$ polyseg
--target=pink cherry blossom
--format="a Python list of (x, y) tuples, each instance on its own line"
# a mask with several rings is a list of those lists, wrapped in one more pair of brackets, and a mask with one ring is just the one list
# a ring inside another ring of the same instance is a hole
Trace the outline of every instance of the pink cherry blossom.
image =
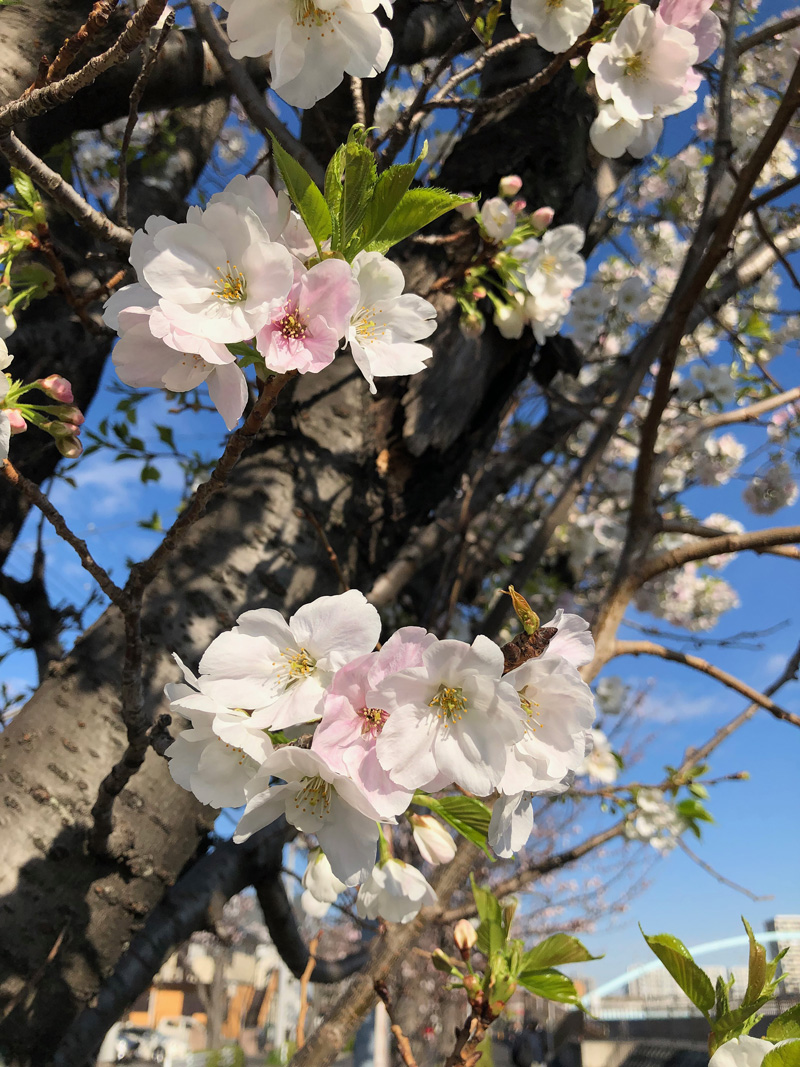
[(341, 260), (330, 259), (322, 262), (307, 270), (298, 264), (295, 268), (294, 283), (286, 301), (257, 335), (256, 341), (258, 349), (270, 369), (284, 372), (289, 370), (316, 373), (331, 363), (359, 300), (359, 287), (348, 264)]
[(338, 671), (325, 700), (322, 719), (314, 735), (312, 750), (320, 753), (333, 768), (348, 775), (361, 787), (375, 807), (384, 815), (400, 815), (408, 806), (414, 790), (397, 785), (376, 759), (376, 743), (388, 716), (379, 699), (372, 691), (386, 677), (401, 670), (422, 665), (422, 651), (434, 642), (435, 638), (420, 627), (404, 627), (397, 631), (383, 646), (379, 652), (361, 656)]
[(718, 16), (711, 11), (713, 0), (662, 0), (657, 11), (664, 23), (689, 31), (693, 35), (698, 51), (698, 62), (702, 62), (710, 56), (720, 44), (721, 36), (721, 25)]

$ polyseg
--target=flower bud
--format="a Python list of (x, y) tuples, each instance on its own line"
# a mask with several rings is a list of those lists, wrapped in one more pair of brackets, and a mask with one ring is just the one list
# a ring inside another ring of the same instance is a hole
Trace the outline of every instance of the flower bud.
[(9, 422), (11, 435), (15, 435), (21, 433), (27, 430), (27, 423), (19, 410), (15, 409), (7, 409), (5, 412)]
[(456, 945), (462, 953), (469, 952), (477, 941), (477, 932), (473, 925), (466, 919), (461, 919), (456, 923), (453, 934), (454, 940)]
[(73, 424), (79, 427), (85, 422), (85, 418), (80, 409), (74, 406), (69, 406), (62, 409), (60, 413), (62, 421)]
[(47, 395), (61, 403), (72, 404), (74, 401), (71, 385), (68, 380), (57, 374), (51, 374), (45, 378), (37, 380), (36, 385), (40, 389)]
[(482, 286), (478, 286), (473, 289), (472, 293), (472, 297), (476, 300), (486, 299), (487, 295), (487, 290)]
[(484, 332), (485, 326), (485, 320), (482, 314), (478, 310), (462, 316), (459, 322), (459, 327), (462, 335), (468, 338), (477, 338)]
[(456, 852), (456, 847), (452, 837), (434, 817), (412, 814), (409, 818), (413, 828), (413, 838), (424, 860), (432, 864), (446, 863), (452, 860)]
[(79, 457), (83, 450), (83, 445), (77, 437), (69, 437), (63, 436), (55, 438), (56, 447), (63, 456), (70, 459)]
[(523, 198), (516, 198), (509, 204), (510, 208), (514, 215), (519, 216), (525, 209), (527, 205), (527, 201)]
[(522, 188), (523, 182), (520, 176), (516, 175), (507, 175), (500, 179), (498, 190), (500, 196), (507, 197), (514, 197)]
[(531, 214), (531, 223), (536, 229), (545, 230), (552, 223), (554, 216), (554, 210), (550, 207), (545, 206), (538, 209)]
[[(464, 219), (471, 219), (476, 217), (478, 213), (478, 208), (476, 202), (470, 202), (470, 203), (457, 206), (455, 209)], [(463, 197), (469, 197), (473, 195), (470, 191), (465, 191), (458, 194)]]
[(505, 303), (496, 308), (493, 321), (502, 336), (507, 339), (520, 339), (525, 325), (525, 319), (520, 307), (514, 307)]

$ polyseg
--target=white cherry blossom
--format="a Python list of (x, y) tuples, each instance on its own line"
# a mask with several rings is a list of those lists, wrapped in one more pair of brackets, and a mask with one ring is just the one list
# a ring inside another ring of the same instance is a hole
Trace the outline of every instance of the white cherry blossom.
[(504, 663), (502, 650), (484, 636), (477, 637), (471, 646), (456, 640), (438, 640), (423, 651), (423, 667), (404, 670), (383, 680), (376, 688), (378, 705), (391, 712), (376, 745), (377, 759), (396, 782), (410, 788), (423, 787), (438, 776), (478, 795), (486, 796), (496, 788), (504, 774), (510, 747), (524, 736), (524, 716), (515, 688), (502, 679)]
[(534, 815), (532, 805), (532, 795), (529, 791), (511, 795), (502, 795), (494, 801), (488, 834), (488, 844), (499, 858), (510, 858), (524, 848), (533, 830), (534, 824)]
[(8, 416), (2, 408), (10, 385), (9, 376), (4, 372), (14, 358), (9, 354), (4, 341), (0, 338), (0, 461), (7, 458), (8, 454), (11, 432), (11, 426)]
[(227, 704), (256, 711), (255, 721), (261, 726), (280, 729), (319, 718), (322, 713), (323, 699), (336, 671), (351, 660), (372, 650), (379, 639), (381, 624), (377, 610), (355, 589), (335, 596), (324, 596), (300, 608), (287, 622), (279, 612), (272, 609), (255, 609), (238, 616), (236, 627), (214, 639), (200, 662), (200, 672), (205, 690)]
[(373, 919), (380, 917), (389, 922), (407, 923), (414, 919), (423, 906), (433, 906), (437, 901), (436, 893), (421, 873), (413, 867), (399, 860), (391, 858), (375, 866), (370, 876), (360, 887), (356, 901), (357, 912), (362, 918)]
[(604, 732), (594, 727), (591, 731), (591, 740), (592, 748), (576, 771), (576, 775), (586, 775), (593, 781), (603, 784), (612, 784), (616, 779), (619, 773), (619, 766), (612, 749)]
[(436, 311), (432, 304), (415, 294), (404, 294), (405, 279), (400, 268), (378, 252), (361, 252), (354, 259), (352, 269), (360, 291), (359, 305), (353, 314), (346, 335), (355, 362), (369, 384), (371, 393), (376, 393), (375, 377), (413, 374), (425, 369), (425, 361), (433, 356), (431, 349), (415, 342), (432, 334), (436, 328)]
[(186, 223), (160, 227), (143, 250), (140, 278), (159, 296), (162, 308), (170, 320), (180, 328), (218, 343), (231, 343), (249, 340), (268, 322), (273, 312), (284, 302), (293, 283), (293, 259), (287, 248), (271, 239), (259, 217), (251, 208), (236, 203), (222, 200), (208, 205), (204, 211), (196, 207), (189, 208)]
[[(254, 832), (270, 824), (282, 815), (302, 833), (315, 834), (328, 860), (333, 875), (347, 885), (355, 885), (367, 879), (374, 863), (379, 835), (377, 822), (380, 817), (361, 790), (347, 777), (336, 772), (316, 753), (294, 747), (285, 747), (273, 752), (247, 786), (247, 804), (233, 837), (236, 843), (244, 841)], [(284, 784), (272, 784), (272, 778), (282, 779)]]
[(495, 241), (501, 242), (507, 239), (513, 233), (518, 219), (505, 200), (499, 197), (493, 197), (484, 202), (480, 210), (480, 219), (486, 234)]
[(776, 1045), (768, 1041), (748, 1035), (744, 1035), (726, 1042), (720, 1046), (710, 1059), (708, 1067), (760, 1067), (766, 1055), (774, 1049)]
[[(231, 41), (231, 53), (236, 59), (269, 55), (272, 89), (293, 107), (309, 108), (336, 89), (345, 73), (361, 78), (372, 77), (384, 70), (391, 56), (393, 44), (390, 32), (381, 27), (374, 13), (380, 4), (378, 0), (274, 0), (226, 0), (225, 6), (229, 8), (227, 28)], [(391, 0), (381, 0), (386, 13), (391, 16)]]
[(585, 241), (585, 232), (577, 225), (567, 224), (547, 231), (540, 240), (530, 238), (517, 247), (515, 254), (522, 260), (525, 286), (530, 294), (546, 307), (548, 303), (560, 308), (566, 293), (570, 293), (583, 284), (586, 274), (586, 262), (579, 253)]
[(512, 0), (511, 9), (511, 19), (519, 32), (536, 34), (538, 44), (547, 51), (558, 53), (566, 51), (587, 29), (593, 17), (594, 7), (592, 0)]
[(667, 24), (644, 4), (639, 4), (627, 13), (609, 43), (595, 43), (588, 54), (588, 64), (594, 74), (597, 91), (602, 100), (611, 100), (619, 116), (629, 122), (653, 118), (657, 107), (669, 107), (682, 93), (692, 65), (697, 62), (698, 50), (692, 34), (685, 30)]

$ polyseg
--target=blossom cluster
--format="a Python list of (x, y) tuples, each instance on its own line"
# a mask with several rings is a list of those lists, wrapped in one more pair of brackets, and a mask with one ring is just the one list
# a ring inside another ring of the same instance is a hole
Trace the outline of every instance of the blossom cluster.
[(667, 852), (673, 850), (680, 836), (687, 827), (686, 821), (676, 809), (674, 804), (667, 800), (662, 791), (656, 788), (641, 788), (635, 793), (636, 810), (625, 826), (626, 837), (630, 840), (646, 841), (659, 852)]
[(642, 3), (627, 12), (609, 41), (595, 43), (588, 53), (588, 64), (595, 77), (595, 86), (602, 105), (590, 131), (593, 146), (603, 155), (616, 158), (626, 151), (639, 158), (651, 152), (661, 135), (664, 117), (684, 111), (694, 103), (702, 77), (692, 68), (710, 56), (720, 42), (719, 18), (710, 10), (713, 0), (662, 0), (655, 12)]
[(355, 362), (375, 392), (375, 376), (409, 374), (422, 370), (432, 351), (417, 341), (430, 335), (436, 327), (434, 306), (416, 295), (403, 293), (404, 279), (401, 270), (378, 251), (361, 251), (351, 263), (320, 251), (285, 192), (275, 192), (263, 177), (238, 175), (203, 208), (191, 207), (183, 224), (153, 215), (134, 236), (129, 257), (139, 280), (116, 292), (105, 305), (104, 320), (121, 335), (112, 356), (119, 377), (129, 385), (185, 392), (206, 383), (212, 400), (230, 430), (241, 417), (249, 392), (236, 352), (270, 372), (319, 372), (332, 362), (342, 342), (348, 342)]
[(481, 635), (472, 642), (437, 638), (420, 627), (401, 627), (375, 651), (381, 628), (380, 616), (360, 592), (350, 591), (302, 606), (287, 622), (275, 609), (256, 609), (241, 614), (235, 627), (216, 638), (201, 659), (197, 677), (183, 667), (185, 683), (166, 686), (172, 709), (191, 722), (167, 750), (172, 777), (204, 802), (220, 807), (246, 805), (233, 839), (240, 842), (281, 816), (303, 834), (314, 834), (322, 852), (311, 857), (303, 888), (322, 905), (344, 886), (360, 885), (358, 905), (363, 914), (407, 921), (431, 896), (422, 874), (392, 858), (383, 831), (406, 814), (421, 853), (428, 862), (446, 862), (456, 853), (451, 837), (435, 818), (408, 811), (412, 805), (444, 810), (429, 794), (454, 787), (475, 797), (495, 796), (487, 840), (498, 856), (508, 857), (523, 848), (533, 828), (532, 796), (565, 791), (587, 754), (595, 712), (592, 695), (577, 671), (594, 653), (586, 621), (559, 611), (549, 625), (557, 631), (543, 653), (506, 672), (503, 650)]
[[(25, 432), (30, 422), (52, 436), (60, 453), (67, 458), (74, 458), (81, 454), (80, 428), (85, 418), (75, 405), (70, 383), (59, 375), (54, 374), (27, 384), (14, 380), (6, 371), (13, 359), (4, 341), (0, 338), (0, 461), (8, 457), (10, 437)], [(43, 392), (48, 398), (55, 400), (55, 404), (33, 404), (22, 398), (33, 389)]]
[(573, 293), (585, 280), (586, 264), (580, 252), (585, 242), (585, 233), (580, 227), (570, 224), (549, 229), (555, 213), (548, 207), (541, 207), (530, 214), (526, 213), (526, 201), (517, 196), (522, 187), (522, 179), (514, 174), (500, 179), (498, 196), (487, 199), (479, 208), (474, 204), (458, 210), (468, 218), (474, 218), (485, 241), (494, 247), (490, 265), (470, 268), (458, 298), (462, 313), (461, 328), (468, 336), (482, 333), (485, 323), (477, 303), (488, 298), (494, 308), (494, 323), (504, 338), (519, 339), (528, 325), (541, 345), (547, 337), (558, 333), (569, 311)]

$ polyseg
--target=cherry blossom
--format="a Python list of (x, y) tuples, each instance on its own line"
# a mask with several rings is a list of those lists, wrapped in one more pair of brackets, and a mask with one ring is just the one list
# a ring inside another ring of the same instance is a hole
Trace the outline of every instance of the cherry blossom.
[(626, 14), (609, 43), (595, 43), (588, 54), (589, 66), (594, 75), (599, 98), (613, 102), (619, 117), (630, 122), (653, 118), (657, 107), (669, 107), (682, 93), (692, 65), (697, 62), (698, 50), (692, 34), (685, 30), (668, 25), (645, 5), (639, 4)]
[(423, 650), (435, 642), (435, 638), (420, 627), (403, 627), (394, 633), (378, 652), (368, 654), (352, 661), (338, 671), (325, 697), (321, 720), (314, 734), (312, 750), (319, 752), (334, 768), (350, 775), (369, 797), (377, 810), (386, 815), (399, 815), (408, 808), (414, 790), (398, 785), (378, 762), (376, 751), (377, 741), (389, 716), (375, 690), (383, 679), (401, 670), (422, 665)]
[[(136, 387), (164, 388), (172, 392), (185, 392), (206, 383), (212, 401), (222, 416), (228, 429), (233, 429), (244, 411), (248, 394), (245, 376), (226, 347), (176, 327), (157, 305), (149, 307), (124, 307), (115, 317), (112, 310), (109, 316), (115, 318), (120, 337), (112, 352), (112, 360), (118, 376), (126, 384)], [(120, 293), (121, 297), (133, 295), (138, 299), (152, 300), (156, 296), (143, 286), (133, 285), (125, 288), (136, 290), (135, 294)]]
[(686, 828), (686, 822), (675, 809), (674, 805), (667, 800), (661, 790), (654, 788), (642, 788), (637, 791), (636, 800), (637, 814), (626, 822), (625, 833), (628, 839), (647, 842), (658, 851), (665, 852), (674, 848), (680, 835)]
[(376, 743), (377, 759), (397, 783), (412, 788), (424, 786), (438, 776), (482, 797), (497, 787), (504, 773), (510, 747), (524, 736), (524, 716), (515, 688), (502, 680), (504, 663), (502, 649), (481, 635), (470, 646), (455, 640), (437, 640), (423, 651), (423, 665), (389, 676), (375, 688), (381, 703), (391, 714)]
[(436, 328), (436, 311), (432, 304), (416, 295), (403, 293), (405, 282), (401, 269), (378, 252), (360, 252), (351, 266), (360, 290), (359, 305), (352, 315), (346, 335), (356, 364), (368, 382), (372, 393), (376, 392), (374, 377), (413, 374), (425, 369), (425, 361), (433, 355), (431, 349), (415, 342), (432, 334)]
[(325, 260), (307, 270), (298, 264), (295, 268), (294, 283), (286, 301), (257, 335), (256, 343), (268, 369), (284, 372), (290, 370), (316, 373), (331, 363), (359, 300), (359, 287), (348, 264), (340, 260)]
[(513, 746), (499, 787), (502, 792), (511, 795), (523, 792), (543, 792), (555, 786), (580, 767), (586, 755), (589, 733), (596, 715), (591, 691), (570, 662), (555, 655), (527, 661), (507, 674), (504, 679), (517, 690), (526, 718), (524, 737)]
[(701, 63), (710, 57), (719, 45), (721, 40), (721, 26), (719, 18), (711, 9), (714, 0), (661, 0), (657, 10), (664, 23), (689, 31), (693, 37), (698, 50), (697, 63)]
[(612, 749), (604, 732), (594, 727), (591, 731), (591, 740), (592, 748), (576, 772), (577, 775), (586, 775), (593, 781), (603, 784), (612, 784), (617, 778), (619, 771), (619, 765)]
[(238, 616), (236, 627), (214, 639), (200, 662), (200, 672), (205, 690), (231, 706), (246, 708), (258, 712), (254, 720), (261, 726), (279, 729), (320, 718), (324, 696), (337, 670), (353, 659), (373, 649), (379, 638), (381, 624), (377, 610), (355, 589), (335, 596), (324, 596), (299, 608), (287, 623), (279, 612), (272, 609), (255, 609)]
[[(723, 1043), (711, 1057), (709, 1063), (709, 1067), (760, 1067), (766, 1055), (778, 1046), (771, 1042), (748, 1035), (744, 1035)], [(784, 1044), (789, 1042), (780, 1042)]]
[(592, 0), (512, 0), (511, 11), (511, 19), (520, 32), (536, 34), (538, 44), (547, 51), (558, 53), (566, 51), (588, 28), (594, 13), (594, 6)]
[(389, 922), (407, 923), (414, 919), (423, 906), (431, 906), (437, 903), (436, 892), (417, 869), (397, 859), (389, 858), (382, 864), (376, 865), (368, 879), (361, 885), (356, 901), (357, 912), (362, 918), (373, 919), (380, 917)]
[[(336, 772), (317, 753), (293, 747), (285, 747), (276, 751), (266, 760), (247, 786), (247, 804), (234, 834), (234, 842), (242, 842), (257, 830), (269, 825), (282, 815), (301, 832), (315, 834), (329, 862), (333, 875), (347, 885), (355, 885), (366, 880), (374, 863), (379, 835), (377, 823), (380, 817), (361, 790), (347, 777)], [(272, 778), (282, 779), (284, 784), (272, 784)]]
[(765, 473), (754, 476), (742, 494), (744, 501), (755, 514), (770, 515), (784, 507), (792, 505), (798, 499), (798, 487), (793, 477), (788, 463), (781, 461), (770, 466)]
[(204, 211), (196, 207), (189, 208), (186, 223), (161, 226), (142, 248), (141, 279), (159, 296), (162, 309), (175, 326), (216, 343), (231, 343), (249, 340), (269, 321), (275, 310), (285, 302), (294, 280), (293, 261), (288, 249), (272, 240), (257, 214), (250, 207), (243, 207), (235, 202), (219, 201), (209, 204)]
[(540, 659), (546, 661), (553, 657), (559, 657), (565, 660), (574, 668), (579, 668), (589, 663), (594, 655), (594, 641), (588, 621), (576, 614), (566, 613), (559, 607), (551, 620), (541, 625), (543, 629), (555, 628), (558, 632), (550, 641)]
[(242, 805), (245, 801), (245, 788), (273, 749), (267, 733), (253, 726), (246, 712), (226, 707), (202, 691), (201, 684), (181, 662), (177, 660), (188, 683), (169, 684), (164, 688), (172, 710), (190, 721), (191, 727), (183, 730), (166, 750), (170, 773), (177, 783), (194, 794), (202, 802), (218, 808)]
[(517, 224), (517, 217), (503, 198), (495, 197), (485, 201), (480, 210), (480, 219), (483, 227), (488, 237), (495, 241), (502, 242), (512, 234)]
[(4, 341), (0, 338), (0, 460), (4, 460), (8, 455), (10, 438), (12, 430), (8, 414), (4, 409), (4, 402), (9, 390), (10, 380), (5, 371), (12, 361), (13, 357), (8, 352)]
[(391, 16), (391, 0), (328, 0), (320, 6), (309, 0), (227, 0), (224, 6), (230, 8), (227, 27), (231, 42), (231, 53), (236, 59), (269, 55), (272, 88), (289, 104), (296, 107), (309, 108), (336, 88), (345, 73), (361, 78), (373, 77), (384, 70), (391, 56), (393, 44), (390, 32), (381, 27), (374, 13), (380, 5)]
[(493, 805), (488, 835), (488, 844), (499, 858), (510, 858), (524, 848), (533, 830), (534, 824), (534, 815), (532, 805), (532, 795), (529, 791), (511, 795), (500, 795)]

